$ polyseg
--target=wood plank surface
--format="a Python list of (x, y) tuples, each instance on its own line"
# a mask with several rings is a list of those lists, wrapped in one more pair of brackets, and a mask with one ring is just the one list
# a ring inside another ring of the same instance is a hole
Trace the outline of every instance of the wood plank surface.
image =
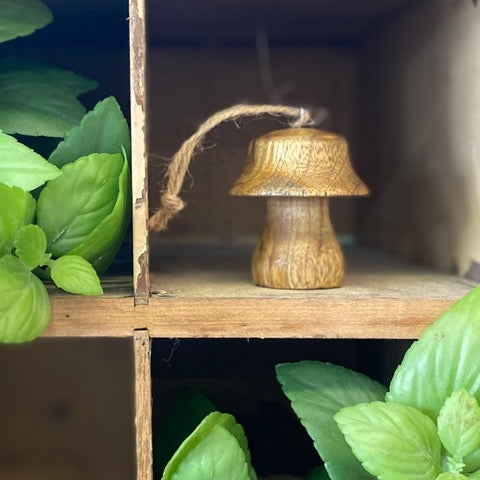
[(133, 337), (134, 347), (135, 371), (135, 408), (137, 467), (137, 480), (153, 480), (152, 432), (152, 403), (151, 380), (151, 365), (150, 361), (151, 351), (151, 344), (148, 330), (136, 330)]
[(130, 337), (135, 328), (148, 328), (152, 337), (167, 338), (367, 338), (405, 339), (415, 338), (440, 314), (454, 302), (454, 298), (409, 299), (405, 298), (335, 299), (327, 300), (283, 298), (242, 298), (190, 299), (168, 298), (151, 300), (149, 307), (133, 305), (133, 299), (119, 298), (92, 299), (59, 297), (53, 299), (53, 320), (44, 335), (48, 337)]
[(44, 336), (126, 337), (132, 335), (135, 329), (148, 329), (150, 337), (171, 338), (371, 338), (405, 339), (415, 338), (441, 313), (473, 287), (473, 283), (458, 277), (396, 261), (385, 255), (356, 250), (347, 255), (348, 265), (345, 285), (339, 289), (295, 291), (263, 288), (253, 285), (250, 279), (248, 262), (243, 261), (241, 256), (212, 259), (202, 255), (202, 260), (190, 259), (184, 262), (172, 260), (170, 266), (164, 264), (163, 271), (152, 274), (152, 294), (148, 305), (136, 305), (125, 284), (117, 281), (123, 288), (115, 288), (113, 280), (104, 296), (92, 298), (61, 294), (52, 294), (52, 321)]
[(132, 182), (133, 218), (132, 222), (133, 230), (133, 274), (135, 297), (135, 303), (148, 304), (149, 280), (148, 255), (148, 230), (147, 226), (148, 214), (148, 157), (146, 147), (146, 93), (145, 89), (146, 53), (145, 10), (145, 0), (129, 0), (130, 59), (130, 81), (131, 115)]

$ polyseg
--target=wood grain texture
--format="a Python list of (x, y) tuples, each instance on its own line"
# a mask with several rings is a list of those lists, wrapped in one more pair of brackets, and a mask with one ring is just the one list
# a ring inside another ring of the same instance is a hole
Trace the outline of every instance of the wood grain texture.
[(267, 211), (265, 227), (252, 256), (252, 272), (253, 280), (256, 285), (278, 288), (301, 289), (331, 288), (342, 286), (344, 275), (344, 261), (342, 252), (335, 235), (330, 220), (327, 198), (309, 197), (272, 197), (267, 199)]
[(251, 282), (249, 267), (250, 251), (240, 255), (222, 255), (215, 249), (215, 258), (186, 247), (191, 257), (175, 258), (170, 250), (165, 250), (165, 257), (160, 271), (152, 273), (152, 295), (148, 306), (134, 306), (133, 296), (117, 295), (111, 289), (106, 296), (90, 298), (79, 296), (55, 294), (51, 295), (52, 321), (44, 335), (51, 337), (131, 337), (135, 329), (147, 328), (151, 337), (168, 338), (325, 338), (416, 338), (438, 315), (470, 290), (474, 284), (461, 278), (410, 265), (374, 251), (359, 249), (345, 249), (347, 269), (344, 285), (341, 289), (317, 290), (287, 290), (258, 287)]
[(480, 172), (479, 165), (480, 139), (478, 128), (480, 121), (480, 57), (477, 52), (480, 41), (480, 8), (469, 1), (438, 0), (417, 3), (409, 12), (375, 31), (362, 45), (359, 58), (359, 69), (360, 155), (367, 161), (357, 164), (377, 197), (370, 203), (362, 202), (359, 221), (363, 232), (368, 231), (369, 239), (381, 248), (409, 258), (413, 258), (446, 271), (454, 269), (464, 276), (473, 261), (480, 261)]
[(350, 162), (347, 141), (341, 136), (325, 131), (308, 128), (289, 128), (268, 133), (251, 142), (246, 166), (241, 176), (234, 184), (230, 193), (236, 195), (267, 196), (267, 216), (264, 230), (258, 242), (252, 258), (252, 273), (255, 284), (272, 288), (309, 289), (341, 287), (344, 275), (344, 263), (342, 253), (335, 236), (330, 219), (327, 196), (355, 196), (368, 194), (368, 189), (356, 175)]
[(148, 163), (146, 145), (146, 98), (145, 83), (146, 45), (145, 22), (145, 7), (144, 0), (129, 0), (130, 57), (130, 81), (131, 115), (132, 178), (133, 220), (133, 273), (135, 298), (136, 303), (144, 304), (148, 303), (149, 281), (148, 254), (148, 230), (147, 226), (148, 214)]
[(135, 366), (135, 404), (136, 440), (137, 462), (137, 480), (153, 480), (152, 432), (152, 403), (151, 380), (151, 365), (150, 361), (151, 353), (151, 343), (148, 330), (135, 330), (133, 335)]
[(246, 166), (242, 174), (234, 184), (230, 192), (233, 195), (276, 196), (355, 196), (368, 194), (368, 189), (353, 171), (350, 161), (347, 141), (342, 136), (321, 130), (309, 128), (290, 128), (270, 132), (251, 142)]

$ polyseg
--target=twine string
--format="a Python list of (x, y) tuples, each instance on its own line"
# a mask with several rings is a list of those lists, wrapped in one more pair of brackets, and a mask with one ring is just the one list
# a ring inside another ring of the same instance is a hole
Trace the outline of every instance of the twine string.
[(185, 207), (185, 203), (179, 195), (191, 159), (202, 150), (202, 143), (207, 133), (221, 123), (228, 121), (236, 121), (239, 117), (250, 116), (256, 117), (267, 114), (276, 117), (285, 117), (292, 118), (291, 127), (299, 127), (311, 125), (314, 120), (307, 109), (280, 105), (244, 105), (240, 104), (220, 111), (214, 114), (201, 124), (197, 131), (183, 143), (172, 159), (166, 172), (167, 184), (161, 196), (160, 207), (149, 219), (149, 227), (156, 231), (161, 231), (166, 229), (171, 218)]

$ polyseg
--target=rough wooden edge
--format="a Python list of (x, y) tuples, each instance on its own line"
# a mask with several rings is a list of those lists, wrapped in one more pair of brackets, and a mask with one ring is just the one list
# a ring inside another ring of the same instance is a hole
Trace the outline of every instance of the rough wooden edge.
[(151, 343), (148, 330), (135, 330), (133, 335), (134, 347), (135, 371), (135, 409), (136, 439), (137, 475), (137, 480), (153, 480), (152, 432), (152, 409), (151, 386), (151, 365), (150, 361), (151, 353)]
[(148, 218), (148, 159), (146, 145), (146, 102), (145, 79), (146, 57), (145, 8), (145, 0), (129, 0), (130, 55), (130, 85), (131, 107), (132, 163), (133, 235), (133, 276), (135, 299), (135, 304), (148, 304), (149, 296), (149, 273), (148, 230), (147, 224)]
[(72, 297), (52, 298), (52, 321), (43, 337), (130, 337), (134, 329), (147, 329), (151, 338), (346, 338), (373, 339), (377, 338), (402, 339), (418, 338), (416, 337), (457, 299), (382, 299), (307, 301), (300, 299), (177, 299), (171, 298), (151, 299), (149, 306), (134, 306), (130, 298), (92, 298)]

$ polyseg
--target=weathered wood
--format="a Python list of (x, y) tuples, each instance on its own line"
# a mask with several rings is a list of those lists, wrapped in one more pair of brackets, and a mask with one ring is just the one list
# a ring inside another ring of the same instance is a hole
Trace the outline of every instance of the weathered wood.
[(141, 304), (148, 303), (149, 287), (148, 246), (148, 230), (147, 226), (148, 214), (148, 157), (146, 147), (146, 102), (145, 79), (146, 49), (145, 18), (145, 5), (144, 0), (129, 0), (130, 53), (130, 82), (131, 116), (132, 170), (133, 228), (133, 259), (135, 302)]
[(153, 480), (152, 432), (151, 362), (150, 364), (151, 352), (151, 343), (148, 330), (135, 330), (133, 333), (135, 368), (135, 412), (136, 434), (137, 470), (137, 480)]
[(342, 285), (344, 274), (344, 264), (342, 252), (331, 225), (327, 197), (368, 195), (368, 189), (354, 172), (350, 162), (347, 141), (342, 137), (332, 133), (310, 128), (292, 128), (270, 132), (251, 142), (246, 167), (229, 192), (234, 195), (267, 196), (267, 217), (265, 227), (252, 258), (253, 283), (267, 287), (293, 289), (310, 289), (338, 287)]
[[(135, 306), (131, 296), (115, 296), (111, 290), (105, 296), (92, 298), (69, 295), (52, 295), (52, 321), (44, 336), (129, 337), (134, 329), (147, 328), (151, 337), (174, 338), (343, 338), (416, 338), (438, 315), (470, 290), (474, 284), (460, 278), (396, 261), (388, 256), (359, 249), (346, 249), (347, 273), (343, 288), (326, 290), (287, 290), (263, 288), (253, 285), (250, 279), (248, 253), (229, 260), (220, 255), (215, 260), (207, 255), (202, 261), (194, 256), (188, 261), (178, 259), (171, 264), (164, 263), (161, 274), (152, 274), (152, 297), (148, 306)], [(169, 250), (165, 256), (171, 257)]]
[(363, 43), (359, 53), (359, 133), (361, 162), (357, 165), (376, 195), (372, 202), (360, 204), (359, 223), (364, 234), (368, 230), (369, 240), (383, 249), (446, 270), (456, 269), (463, 276), (469, 269), (472, 261), (480, 262), (480, 184), (479, 165), (480, 139), (478, 127), (480, 123), (480, 57), (477, 52), (480, 41), (480, 8), (467, 1), (438, 0), (418, 3), (405, 14), (379, 28)]
[(456, 300), (453, 294), (448, 298), (430, 298), (426, 299), (396, 298), (345, 299), (281, 298), (167, 298), (151, 299), (149, 307), (139, 306), (133, 308), (133, 299), (107, 299), (82, 302), (77, 299), (53, 299), (54, 319), (44, 336), (111, 337), (130, 337), (133, 328), (148, 327), (152, 337), (167, 338), (348, 338), (371, 339), (376, 338), (405, 339), (416, 338), (430, 323)]

